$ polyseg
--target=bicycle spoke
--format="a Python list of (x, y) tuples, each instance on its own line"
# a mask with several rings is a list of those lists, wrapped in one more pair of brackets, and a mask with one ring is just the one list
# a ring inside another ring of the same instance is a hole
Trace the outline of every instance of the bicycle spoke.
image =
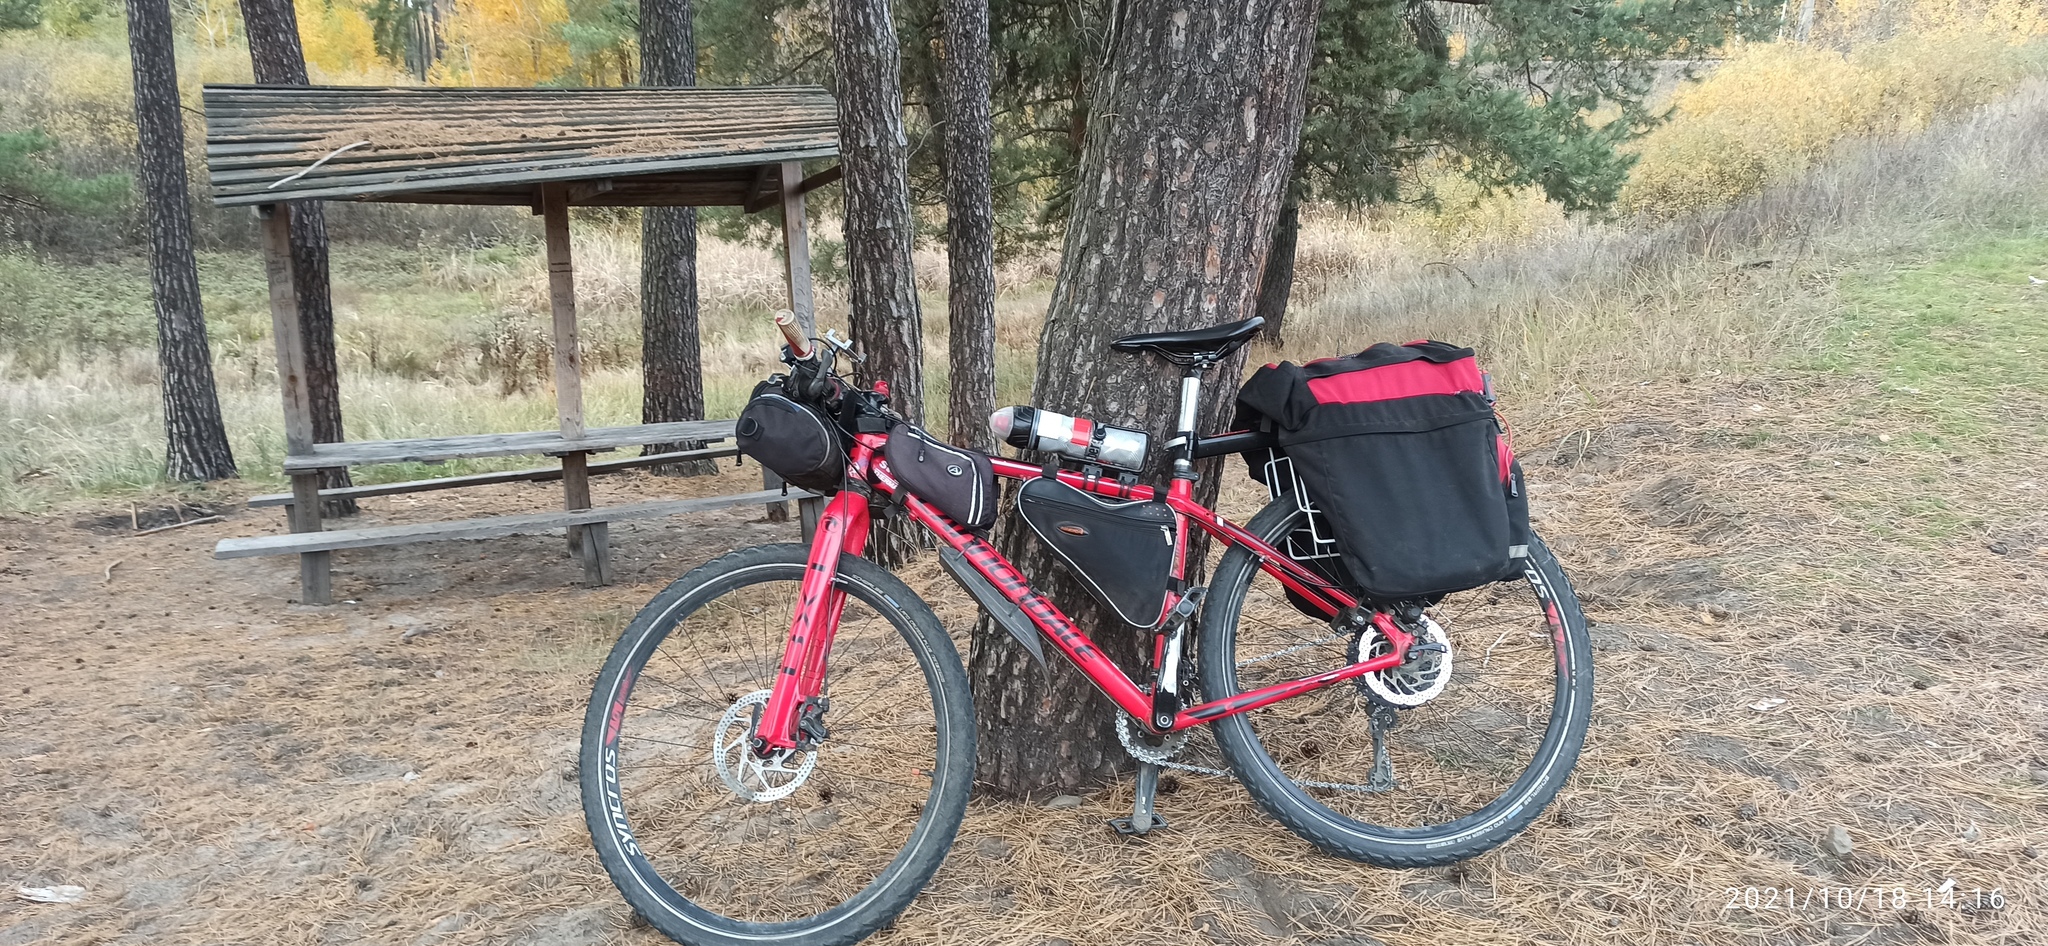
[[(1221, 726), (1239, 726), (1292, 785), (1350, 824), (1416, 829), (1455, 823), (1512, 792), (1549, 742), (1560, 690), (1558, 637), (1535, 586), (1519, 579), (1445, 596), (1422, 612), (1437, 623), (1428, 640), (1445, 644), (1444, 658), (1425, 656), (1253, 711)], [(1234, 680), (1222, 697), (1341, 667), (1360, 655), (1387, 652), (1377, 630), (1340, 630), (1297, 611), (1279, 581), (1255, 568), (1233, 573), (1227, 588), (1220, 571), (1216, 589), (1235, 605), (1229, 647)]]
[[(815, 751), (789, 751), (761, 758), (752, 749), (753, 727), (778, 676), (804, 566), (794, 560), (771, 568), (754, 567), (745, 579), (691, 607), (672, 606), (664, 636), (635, 676), (641, 683), (615, 718), (617, 762), (609, 767), (639, 854), (675, 894), (719, 916), (750, 924), (816, 917), (877, 881), (924, 823), (917, 816), (932, 800), (945, 736), (941, 733), (928, 670), (913, 650), (914, 638), (890, 616), (902, 612), (900, 590), (887, 612), (851, 592), (825, 661), (826, 739)], [(945, 767), (953, 779), (971, 779), (971, 764)], [(956, 715), (955, 730), (971, 733), (971, 717)]]

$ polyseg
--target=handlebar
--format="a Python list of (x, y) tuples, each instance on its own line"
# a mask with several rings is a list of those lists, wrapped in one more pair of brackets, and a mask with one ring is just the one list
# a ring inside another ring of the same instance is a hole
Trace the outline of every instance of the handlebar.
[(775, 324), (785, 340), (793, 357), (800, 360), (808, 360), (814, 358), (816, 353), (809, 340), (804, 337), (799, 327), (794, 312), (787, 310), (781, 310), (774, 315)]

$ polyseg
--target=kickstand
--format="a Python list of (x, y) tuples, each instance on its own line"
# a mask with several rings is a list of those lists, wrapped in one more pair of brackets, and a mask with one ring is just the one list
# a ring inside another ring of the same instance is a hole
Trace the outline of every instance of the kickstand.
[(1154, 802), (1158, 784), (1160, 767), (1157, 763), (1139, 763), (1132, 816), (1126, 818), (1111, 819), (1110, 826), (1119, 834), (1125, 836), (1141, 836), (1155, 829), (1167, 827), (1166, 820), (1155, 812)]

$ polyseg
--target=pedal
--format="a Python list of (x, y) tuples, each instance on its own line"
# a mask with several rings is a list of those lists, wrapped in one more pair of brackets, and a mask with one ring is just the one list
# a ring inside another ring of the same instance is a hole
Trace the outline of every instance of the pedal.
[(1204, 585), (1187, 590), (1170, 612), (1162, 627), (1177, 627), (1184, 624), (1195, 615), (1209, 590)]
[(1157, 669), (1157, 685), (1153, 688), (1150, 728), (1159, 732), (1169, 732), (1182, 706), (1180, 694), (1182, 686), (1179, 674), (1183, 651), (1182, 643), (1187, 624), (1192, 620), (1207, 592), (1206, 587), (1197, 587), (1188, 590), (1175, 605), (1161, 624), (1159, 633), (1167, 637), (1161, 664)]
[(1171, 827), (1166, 820), (1155, 812), (1149, 816), (1149, 822), (1144, 826), (1139, 826), (1135, 817), (1126, 817), (1111, 819), (1107, 823), (1119, 836), (1132, 837), (1142, 836), (1152, 831)]
[(1166, 820), (1155, 811), (1154, 802), (1158, 785), (1160, 766), (1152, 763), (1141, 763), (1139, 767), (1132, 816), (1112, 819), (1108, 823), (1119, 835), (1126, 837), (1141, 836), (1155, 830), (1167, 827)]

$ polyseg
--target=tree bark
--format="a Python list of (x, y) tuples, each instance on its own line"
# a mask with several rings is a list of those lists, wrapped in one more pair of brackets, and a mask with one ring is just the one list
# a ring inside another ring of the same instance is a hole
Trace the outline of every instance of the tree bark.
[[(339, 386), (335, 323), (330, 289), (329, 246), (322, 202), (309, 200), (293, 207), (290, 237), (293, 279), (306, 354), (306, 373), (315, 440), (321, 444), (345, 441)], [(292, 0), (240, 0), (255, 80), (263, 84), (305, 86), (309, 81)], [(330, 517), (354, 515), (359, 509), (353, 499), (330, 499), (322, 502), (323, 514)], [(321, 470), (322, 488), (343, 488), (353, 485), (347, 468)]]
[[(1174, 428), (1179, 372), (1160, 359), (1113, 353), (1107, 342), (1124, 333), (1186, 329), (1240, 319), (1252, 313), (1299, 133), (1305, 83), (1320, 0), (1287, 0), (1237, 7), (1131, 0), (1120, 7), (1095, 97), (1059, 273), (1041, 341), (1033, 401), (1048, 409), (1159, 432)], [(1128, 765), (1113, 731), (1116, 708), (1062, 660), (1048, 674), (984, 620), (971, 641), (970, 670), (976, 689), (980, 780), (999, 795), (1018, 797), (1078, 789), (1100, 781)], [(1095, 601), (1011, 517), (999, 547), (1092, 634), (1102, 651), (1130, 670), (1139, 666), (1150, 642)], [(1205, 430), (1221, 429), (1242, 364), (1242, 353), (1209, 374), (1198, 422)], [(1200, 490), (1206, 500), (1216, 493), (1218, 465), (1211, 462)], [(1164, 449), (1155, 449), (1150, 472), (1156, 485), (1167, 466)]]
[(952, 443), (988, 451), (996, 447), (986, 421), (995, 408), (995, 346), (993, 248), (994, 230), (991, 175), (992, 119), (988, 0), (944, 0), (942, 13), (944, 122), (942, 127), (949, 269), (949, 433)]
[[(912, 261), (913, 228), (907, 185), (907, 140), (903, 121), (899, 48), (888, 0), (834, 0), (833, 33), (844, 179), (844, 226), (851, 309), (850, 329), (866, 358), (858, 370), (860, 381), (887, 380), (893, 407), (912, 423), (922, 422), (921, 317)], [(870, 546), (871, 555), (885, 564), (906, 560), (914, 547), (907, 533), (892, 529), (878, 529)]]
[(1281, 208), (1261, 280), (1256, 314), (1267, 320), (1262, 328), (1263, 336), (1275, 346), (1283, 344), (1284, 323), (1294, 279), (1299, 226), (1299, 202), (1290, 195)]
[[(696, 271), (697, 223), (694, 207), (651, 207), (643, 210), (641, 291), (643, 347), (643, 424), (702, 419), (705, 410), (701, 357), (699, 303)], [(697, 73), (692, 0), (640, 0), (641, 84), (648, 86), (695, 86)], [(653, 468), (656, 474), (689, 476), (716, 473), (715, 462), (699, 460)], [(644, 445), (644, 455), (699, 447), (694, 443)]]
[(127, 0), (138, 145), (138, 182), (149, 225), (151, 270), (166, 439), (166, 471), (171, 479), (200, 481), (233, 478), (237, 473), (218, 403), (194, 257), (184, 146), (184, 130), (176, 71), (171, 18), (166, 0)]

